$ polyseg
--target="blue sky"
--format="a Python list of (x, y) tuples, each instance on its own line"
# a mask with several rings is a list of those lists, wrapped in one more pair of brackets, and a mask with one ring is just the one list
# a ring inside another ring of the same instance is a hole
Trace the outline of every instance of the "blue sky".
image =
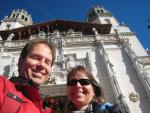
[(128, 24), (131, 30), (131, 31), (135, 32), (138, 38), (141, 42), (145, 49), (147, 48), (150, 49), (150, 30), (147, 29), (148, 22), (148, 18), (150, 18), (150, 0), (0, 0), (1, 5), (0, 6), (0, 21), (14, 9), (26, 9), (32, 16), (33, 22), (36, 23), (40, 22), (44, 22), (55, 19), (71, 20), (78, 21), (85, 21), (86, 19), (86, 13), (91, 6), (96, 5), (101, 5), (112, 13), (120, 23), (123, 22), (126, 24)]

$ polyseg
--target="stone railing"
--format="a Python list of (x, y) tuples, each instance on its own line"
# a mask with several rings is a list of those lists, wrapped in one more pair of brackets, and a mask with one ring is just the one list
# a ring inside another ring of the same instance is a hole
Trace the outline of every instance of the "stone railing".
[(150, 65), (150, 56), (144, 56), (142, 57), (138, 57), (138, 60), (141, 64), (146, 65)]
[(5, 41), (4, 43), (4, 47), (13, 48), (22, 47), (27, 43), (24, 43), (29, 41), (27, 40), (19, 40), (15, 41)]

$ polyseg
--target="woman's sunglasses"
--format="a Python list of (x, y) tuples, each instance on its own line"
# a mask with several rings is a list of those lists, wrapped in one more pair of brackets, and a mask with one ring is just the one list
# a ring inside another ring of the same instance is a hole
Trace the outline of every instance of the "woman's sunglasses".
[(78, 79), (71, 79), (73, 80), (68, 80), (67, 85), (68, 86), (76, 86), (77, 84), (78, 81), (81, 85), (87, 85), (91, 84), (91, 81), (88, 79), (82, 79), (76, 80)]

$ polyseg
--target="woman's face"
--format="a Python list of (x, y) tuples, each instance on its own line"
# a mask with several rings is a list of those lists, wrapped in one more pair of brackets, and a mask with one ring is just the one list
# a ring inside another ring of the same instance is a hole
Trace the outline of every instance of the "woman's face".
[[(67, 87), (67, 92), (69, 100), (74, 104), (77, 109), (79, 109), (83, 107), (84, 106), (88, 105), (91, 101), (92, 100), (94, 95), (94, 91), (91, 83), (85, 72), (81, 71), (77, 71), (73, 76), (72, 74), (69, 78), (69, 81), (72, 80), (76, 80), (74, 81), (73, 81), (74, 83), (74, 84), (70, 86), (69, 84)], [(78, 80), (79, 80), (83, 82), (81, 83), (78, 81), (77, 84), (75, 81), (77, 81)], [(82, 85), (85, 84), (87, 85)]]

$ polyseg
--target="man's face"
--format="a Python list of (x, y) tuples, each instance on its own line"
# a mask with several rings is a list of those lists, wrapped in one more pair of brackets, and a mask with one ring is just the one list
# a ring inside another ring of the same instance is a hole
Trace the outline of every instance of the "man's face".
[(47, 80), (49, 75), (50, 75), (52, 62), (52, 52), (48, 46), (44, 44), (40, 43), (35, 45), (34, 46), (25, 59), (21, 59), (20, 66), (21, 66), (20, 69), (20, 73), (21, 75), (19, 76), (22, 76), (27, 79), (30, 80), (32, 80), (33, 83), (38, 84), (39, 84), (39, 85), (43, 83)]

